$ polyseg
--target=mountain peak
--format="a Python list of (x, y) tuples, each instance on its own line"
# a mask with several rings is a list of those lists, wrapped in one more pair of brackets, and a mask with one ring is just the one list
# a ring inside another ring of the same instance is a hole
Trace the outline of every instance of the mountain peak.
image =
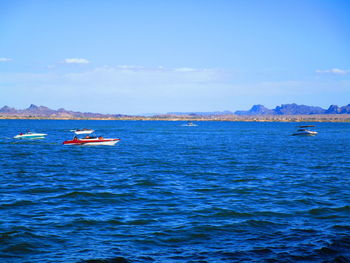
[(0, 112), (6, 113), (10, 113), (18, 111), (14, 108), (9, 107), (9, 106), (6, 105), (0, 109)]
[(32, 104), (26, 109), (29, 110), (35, 110), (39, 108), (39, 107), (33, 104)]
[(273, 110), (271, 110), (260, 104), (256, 104), (258, 105), (253, 105), (251, 109), (247, 111), (236, 111), (235, 114), (238, 115), (272, 115), (274, 114)]
[(328, 114), (336, 114), (340, 113), (340, 107), (339, 109), (338, 105), (330, 105), (330, 106), (326, 111), (325, 113)]
[(300, 115), (319, 114), (324, 114), (326, 110), (319, 107), (313, 106), (299, 105), (295, 103), (291, 103), (293, 104), (282, 104), (281, 106), (277, 106), (274, 110), (275, 114), (282, 115)]

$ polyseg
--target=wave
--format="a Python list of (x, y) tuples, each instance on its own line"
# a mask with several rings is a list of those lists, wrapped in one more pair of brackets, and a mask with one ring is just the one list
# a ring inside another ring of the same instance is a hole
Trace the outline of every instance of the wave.
[(337, 207), (326, 207), (310, 209), (308, 212), (309, 214), (318, 219), (333, 219), (346, 217), (347, 218), (349, 214), (350, 210), (350, 206), (346, 205), (347, 206)]
[(29, 206), (34, 205), (37, 203), (32, 201), (26, 200), (20, 200), (10, 203), (5, 203), (0, 205), (0, 209), (7, 209), (13, 207)]
[(119, 194), (108, 192), (92, 192), (78, 191), (74, 191), (68, 193), (56, 196), (55, 198), (69, 199), (77, 200), (80, 198), (89, 198), (91, 197), (103, 199), (112, 199), (118, 197), (125, 197), (132, 196), (135, 194), (125, 193)]
[(130, 263), (132, 262), (123, 257), (114, 257), (116, 258), (104, 259), (91, 259), (79, 261), (78, 263)]

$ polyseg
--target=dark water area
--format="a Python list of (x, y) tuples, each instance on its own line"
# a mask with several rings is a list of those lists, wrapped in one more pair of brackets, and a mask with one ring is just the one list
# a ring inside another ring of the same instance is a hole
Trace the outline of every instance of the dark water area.
[[(198, 127), (183, 127), (181, 122), (141, 121), (65, 121), (43, 120), (0, 120), (0, 262), (162, 262), (170, 263), (193, 262), (350, 262), (350, 123), (317, 123), (315, 129), (320, 133), (316, 136), (308, 137), (289, 136), (296, 130), (297, 123), (198, 122)], [(63, 146), (62, 141), (72, 138), (71, 128), (94, 128), (99, 136), (121, 138), (116, 146)], [(49, 134), (44, 140), (14, 140), (13, 136), (28, 129)]]

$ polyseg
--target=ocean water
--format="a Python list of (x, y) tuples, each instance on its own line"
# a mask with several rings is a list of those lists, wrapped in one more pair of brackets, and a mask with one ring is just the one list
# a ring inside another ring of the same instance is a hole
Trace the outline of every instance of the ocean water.
[[(201, 262), (350, 262), (350, 123), (317, 123), (315, 129), (320, 133), (313, 137), (302, 137), (290, 136), (296, 129), (297, 123), (209, 122), (198, 122), (198, 127), (184, 127), (182, 122), (142, 121), (67, 121), (45, 120), (0, 120), (0, 262), (164, 262), (168, 263)], [(94, 128), (99, 136), (121, 138), (117, 146), (63, 146), (62, 141), (72, 138), (71, 128)], [(13, 136), (28, 129), (49, 134), (45, 140), (13, 140)]]

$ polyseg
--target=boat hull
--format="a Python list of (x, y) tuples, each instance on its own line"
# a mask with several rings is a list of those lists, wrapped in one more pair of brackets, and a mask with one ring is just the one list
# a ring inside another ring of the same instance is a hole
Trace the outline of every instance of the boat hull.
[(86, 134), (90, 134), (94, 132), (94, 130), (90, 130), (88, 129), (86, 130), (70, 130), (73, 132), (78, 135)]
[(33, 133), (29, 134), (22, 134), (22, 135), (20, 134), (13, 137), (16, 139), (44, 139), (47, 134)]
[(303, 132), (291, 134), (294, 136), (312, 136), (317, 135), (317, 132), (313, 132), (309, 131), (311, 132)]
[(77, 145), (92, 146), (103, 145), (112, 146), (119, 142), (121, 140), (119, 139), (74, 139), (72, 140), (63, 142), (64, 145)]

